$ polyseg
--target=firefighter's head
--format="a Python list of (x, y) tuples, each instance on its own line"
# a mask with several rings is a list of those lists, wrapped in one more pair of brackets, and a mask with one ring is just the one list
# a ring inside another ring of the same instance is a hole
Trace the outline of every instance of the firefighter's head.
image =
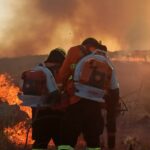
[(56, 48), (52, 50), (51, 49), (50, 55), (49, 53), (47, 60), (46, 58), (45, 63), (57, 63), (62, 64), (65, 58), (65, 56), (66, 54), (64, 49), (60, 48)]
[(105, 51), (107, 51), (107, 47), (105, 45), (104, 46), (100, 40), (100, 42), (95, 39), (96, 38), (88, 37), (90, 38), (86, 38), (82, 43), (82, 45), (84, 45), (87, 49), (93, 51), (91, 50), (99, 49)]
[(82, 43), (82, 45), (84, 45), (87, 49), (92, 51), (93, 50), (97, 49), (98, 48), (100, 44), (95, 38), (89, 37), (90, 38), (86, 38)]

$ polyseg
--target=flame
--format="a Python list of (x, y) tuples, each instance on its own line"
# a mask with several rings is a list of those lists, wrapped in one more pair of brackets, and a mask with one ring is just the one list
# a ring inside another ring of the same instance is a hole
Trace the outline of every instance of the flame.
[(12, 83), (11, 78), (11, 77), (5, 74), (1, 74), (0, 77), (0, 95), (1, 101), (6, 102), (10, 105), (15, 105), (15, 104), (19, 105), (20, 109), (28, 114), (28, 115), (31, 119), (31, 109), (28, 107), (21, 106), (21, 102), (17, 96), (20, 90), (19, 87), (16, 86)]
[[(14, 126), (12, 127), (4, 128), (4, 133), (12, 143), (17, 145), (18, 146), (24, 145), (26, 141), (27, 130), (31, 122), (31, 109), (29, 107), (25, 107), (21, 106), (21, 102), (18, 98), (17, 95), (19, 91), (20, 91), (18, 87), (13, 84), (10, 77), (9, 76), (5, 74), (1, 74), (0, 77), (0, 101), (6, 102), (10, 105), (14, 105), (16, 104), (21, 108), (19, 109), (25, 112), (29, 115), (29, 119), (28, 119), (24, 121), (20, 122)], [(34, 141), (32, 139), (32, 133), (30, 129), (28, 137), (28, 145), (32, 145)], [(79, 145), (86, 145), (81, 136), (78, 140)], [(54, 145), (54, 143), (52, 139), (51, 139), (48, 145), (52, 148)]]
[[(26, 139), (27, 131), (25, 128), (27, 124), (28, 123), (24, 121), (22, 122), (21, 122), (16, 125), (12, 128), (5, 128), (4, 131), (5, 135), (7, 135), (8, 139), (13, 143), (18, 145), (22, 145), (25, 144)], [(31, 132), (29, 132), (28, 139), (28, 144), (32, 144), (33, 142)]]
[[(18, 145), (23, 144), (25, 143), (27, 128), (29, 124), (30, 123), (26, 121), (30, 121), (31, 117), (31, 109), (29, 107), (25, 107), (21, 106), (21, 102), (17, 96), (18, 92), (20, 91), (18, 87), (13, 84), (11, 79), (10, 76), (9, 76), (5, 74), (1, 74), (0, 77), (0, 101), (5, 102), (6, 102), (10, 105), (18, 105), (22, 111), (26, 112), (28, 114), (29, 118), (28, 120), (21, 122), (18, 123), (18, 124), (11, 128), (5, 128), (4, 131), (5, 135), (7, 135), (8, 139), (13, 143), (17, 144)], [(34, 143), (31, 137), (31, 132), (30, 130), (28, 144)]]
[(111, 60), (114, 61), (127, 62), (150, 62), (150, 59), (149, 58), (135, 57), (119, 56), (121, 57), (112, 58)]
[(17, 97), (17, 93), (19, 92), (19, 88), (15, 86), (11, 83), (10, 77), (7, 75), (4, 74), (0, 75), (0, 97), (3, 102), (7, 102), (9, 105), (13, 105), (15, 104), (19, 105), (21, 102)]

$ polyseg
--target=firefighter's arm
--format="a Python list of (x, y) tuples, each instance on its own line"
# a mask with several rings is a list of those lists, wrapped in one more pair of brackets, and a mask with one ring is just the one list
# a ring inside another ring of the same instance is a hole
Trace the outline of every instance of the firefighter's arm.
[(114, 111), (116, 111), (113, 109), (116, 109), (118, 105), (119, 101), (119, 83), (114, 69), (112, 70), (111, 83), (109, 93), (109, 94), (111, 98), (111, 102), (109, 102), (113, 104), (111, 106)]
[(61, 96), (59, 90), (56, 90), (48, 94), (47, 95), (47, 99), (46, 103), (49, 104), (53, 105), (54, 104), (59, 103), (61, 100)]
[(115, 147), (116, 139), (116, 124), (117, 110), (119, 103), (119, 84), (114, 70), (113, 69), (111, 80), (111, 84), (108, 94), (109, 92), (107, 99), (108, 97), (107, 102), (107, 129), (108, 135), (107, 133), (108, 137), (107, 135), (108, 141), (108, 146), (109, 148), (113, 148)]
[(107, 142), (109, 148), (111, 149), (115, 148), (116, 140), (116, 125), (117, 127), (116, 123), (117, 113), (117, 108), (119, 100), (119, 88), (115, 88), (117, 89), (111, 89), (110, 88), (109, 93), (107, 97), (107, 140), (108, 144)]
[(115, 88), (117, 89), (110, 89), (109, 92), (109, 97), (108, 102), (109, 100), (108, 105), (109, 112), (110, 110), (112, 113), (116, 113), (118, 108), (119, 102), (119, 88)]
[(71, 76), (72, 72), (71, 64), (73, 63), (72, 55), (73, 55), (71, 48), (68, 52), (68, 53), (62, 65), (62, 66), (59, 71), (56, 77), (56, 80), (59, 87), (63, 87), (67, 81), (70, 76)]

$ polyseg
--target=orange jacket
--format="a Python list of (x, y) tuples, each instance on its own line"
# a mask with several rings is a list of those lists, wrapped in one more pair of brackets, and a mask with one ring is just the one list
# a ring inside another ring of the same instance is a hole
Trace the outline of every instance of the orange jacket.
[(79, 101), (80, 99), (80, 98), (74, 95), (74, 87), (72, 77), (73, 76), (75, 67), (78, 61), (85, 55), (81, 49), (84, 47), (80, 45), (77, 46), (73, 47), (69, 49), (67, 56), (65, 59), (65, 60), (61, 68), (60, 69), (56, 78), (58, 85), (61, 84), (64, 86), (62, 87), (66, 87), (67, 91), (68, 94), (70, 98), (69, 97), (70, 101), (70, 104), (73, 104)]

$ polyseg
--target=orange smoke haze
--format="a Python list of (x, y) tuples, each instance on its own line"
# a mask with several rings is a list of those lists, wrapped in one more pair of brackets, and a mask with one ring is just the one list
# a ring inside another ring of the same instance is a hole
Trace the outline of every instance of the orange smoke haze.
[(101, 0), (82, 0), (38, 0), (34, 1), (26, 0), (17, 1), (9, 0), (0, 0), (0, 56), (16, 56), (34, 54), (40, 54), (49, 53), (49, 50), (56, 47), (62, 47), (66, 49), (75, 44), (81, 43), (84, 38), (91, 36), (95, 37), (99, 40), (103, 40), (101, 41), (108, 46), (109, 50), (114, 51), (114, 50), (131, 49), (146, 49), (150, 50), (150, 28), (149, 30), (150, 22), (149, 20), (150, 16), (150, 0), (120, 0), (111, 0), (107, 1)]

